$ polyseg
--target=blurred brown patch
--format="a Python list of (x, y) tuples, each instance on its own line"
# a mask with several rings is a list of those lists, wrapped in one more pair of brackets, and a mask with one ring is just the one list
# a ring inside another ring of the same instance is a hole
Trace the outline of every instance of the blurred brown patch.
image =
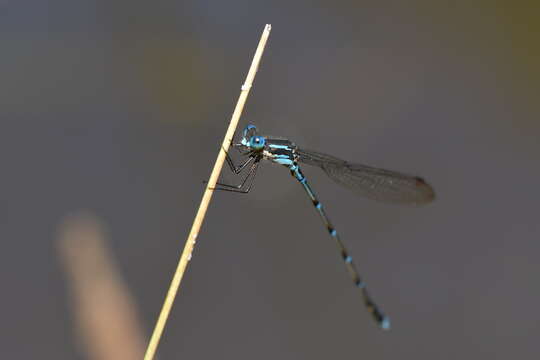
[(90, 214), (78, 214), (66, 217), (63, 223), (59, 227), (58, 251), (66, 273), (72, 301), (72, 310), (79, 339), (90, 359), (111, 360), (130, 360), (143, 358), (144, 350), (144, 338), (138, 318), (135, 304), (113, 261), (106, 244), (103, 226), (96, 217)]

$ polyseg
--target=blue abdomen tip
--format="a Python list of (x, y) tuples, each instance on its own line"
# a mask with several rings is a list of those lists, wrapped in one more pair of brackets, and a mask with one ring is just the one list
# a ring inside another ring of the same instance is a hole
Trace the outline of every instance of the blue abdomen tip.
[(389, 317), (385, 316), (384, 316), (380, 324), (381, 328), (384, 330), (389, 330), (391, 327), (391, 325)]

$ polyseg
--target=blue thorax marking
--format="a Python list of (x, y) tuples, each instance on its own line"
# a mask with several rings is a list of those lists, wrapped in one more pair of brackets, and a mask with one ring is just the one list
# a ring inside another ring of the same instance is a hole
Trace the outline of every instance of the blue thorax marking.
[(291, 146), (290, 145), (274, 144), (270, 144), (269, 147), (271, 147), (273, 149), (283, 149), (290, 150), (291, 148)]
[(264, 155), (267, 159), (272, 161), (278, 164), (283, 165), (289, 167), (293, 165), (296, 160), (296, 156), (295, 152), (296, 148), (296, 145), (290, 141), (285, 139), (280, 139), (266, 138), (266, 143)]

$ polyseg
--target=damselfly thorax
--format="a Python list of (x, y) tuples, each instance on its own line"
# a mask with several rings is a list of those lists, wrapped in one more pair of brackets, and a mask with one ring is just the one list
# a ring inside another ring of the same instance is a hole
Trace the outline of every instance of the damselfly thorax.
[(281, 165), (288, 166), (292, 165), (298, 160), (298, 156), (296, 154), (296, 145), (292, 142), (286, 139), (274, 138), (266, 138), (265, 145), (263, 152), (263, 157), (266, 159)]

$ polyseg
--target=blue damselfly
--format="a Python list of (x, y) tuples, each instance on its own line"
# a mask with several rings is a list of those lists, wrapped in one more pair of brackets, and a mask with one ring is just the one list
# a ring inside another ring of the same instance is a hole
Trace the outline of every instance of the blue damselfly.
[(234, 185), (219, 183), (215, 189), (243, 193), (248, 193), (252, 186), (260, 161), (264, 159), (287, 167), (290, 171), (292, 176), (300, 182), (322, 219), (331, 237), (335, 240), (343, 260), (355, 284), (361, 291), (365, 305), (381, 328), (390, 329), (390, 319), (383, 313), (369, 295), (365, 283), (361, 278), (348, 252), (314, 192), (300, 169), (300, 163), (319, 167), (335, 182), (350, 189), (359, 195), (382, 202), (421, 205), (431, 202), (435, 196), (432, 187), (419, 177), (359, 164), (353, 164), (335, 157), (322, 153), (299, 148), (292, 142), (285, 138), (267, 137), (259, 135), (255, 126), (249, 124), (243, 131), (240, 142), (231, 144), (247, 159), (237, 166), (227, 152), (226, 159), (230, 168), (235, 174), (239, 174), (250, 165), (248, 172), (239, 185)]

